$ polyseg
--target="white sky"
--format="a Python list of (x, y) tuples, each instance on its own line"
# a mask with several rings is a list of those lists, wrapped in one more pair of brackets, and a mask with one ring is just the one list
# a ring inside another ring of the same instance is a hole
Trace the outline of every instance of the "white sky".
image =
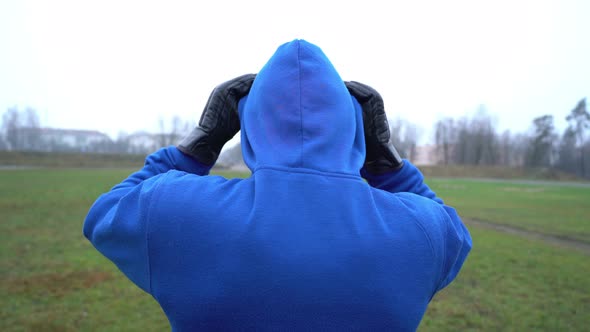
[(590, 1), (398, 1), (246, 1), (68, 1), (60, 0), (44, 1), (0, 0), (0, 113), (10, 106), (33, 107), (40, 112), (42, 126), (101, 130), (115, 137), (119, 131), (157, 130), (158, 118), (176, 115), (196, 122), (211, 90), (217, 84), (244, 73), (257, 72), (282, 43), (301, 38), (320, 46), (332, 61), (344, 80), (357, 80), (373, 86), (383, 95), (389, 118), (400, 116), (424, 128), (423, 140), (430, 140), (433, 121), (442, 116), (459, 116), (475, 111), (481, 103), (497, 117), (499, 130), (526, 131), (534, 117), (553, 113), (559, 130), (565, 127), (565, 117), (581, 98), (590, 96)]

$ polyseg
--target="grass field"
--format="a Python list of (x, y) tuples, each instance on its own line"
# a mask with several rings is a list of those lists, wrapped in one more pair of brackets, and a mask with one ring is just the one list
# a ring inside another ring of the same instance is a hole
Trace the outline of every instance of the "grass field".
[[(0, 327), (0, 331), (163, 331), (170, 330), (165, 316), (155, 301), (132, 284), (108, 261), (99, 254), (81, 234), (84, 217), (95, 199), (129, 174), (132, 170), (20, 170), (0, 171)], [(434, 298), (420, 327), (420, 331), (585, 331), (590, 324), (590, 258), (584, 254), (516, 236), (470, 226), (475, 247), (458, 279)], [(590, 224), (590, 188), (466, 180), (432, 179), (429, 183), (448, 204), (456, 206), (461, 216), (509, 224), (528, 229), (587, 241)]]
[[(0, 151), (0, 168), (28, 167), (39, 168), (140, 168), (143, 164), (146, 157), (142, 154), (123, 154), (56, 152), (14, 151)], [(553, 169), (527, 169), (520, 167), (473, 165), (434, 165), (430, 166), (420, 166), (420, 170), (429, 177), (461, 178), (459, 177), (476, 178), (515, 179), (555, 180), (564, 181), (581, 181), (576, 176)]]
[(131, 154), (109, 154), (87, 153), (48, 152), (13, 151), (0, 151), (0, 166), (17, 166), (32, 167), (55, 168), (78, 168), (82, 167), (93, 168), (103, 168), (107, 167), (120, 168), (124, 167), (135, 168), (141, 167), (145, 160), (145, 155)]
[(509, 225), (524, 229), (590, 243), (590, 186), (583, 187), (560, 185), (552, 185), (542, 182), (537, 184), (499, 181), (500, 182), (454, 179), (433, 179), (428, 182), (435, 191), (448, 204), (459, 210), (463, 218), (472, 218), (502, 224)]

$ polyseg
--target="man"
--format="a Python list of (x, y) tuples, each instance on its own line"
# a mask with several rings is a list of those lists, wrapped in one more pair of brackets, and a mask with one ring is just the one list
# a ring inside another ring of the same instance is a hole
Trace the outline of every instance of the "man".
[[(149, 156), (144, 167), (98, 199), (90, 210), (84, 225), (84, 235), (129, 278), (158, 301), (166, 314), (174, 331), (213, 330), (332, 330), (411, 331), (416, 329), (433, 295), (454, 280), (471, 248), (471, 237), (453, 209), (445, 205), (426, 185), (420, 172), (407, 160), (402, 161), (389, 143), (389, 131), (381, 97), (374, 89), (356, 82), (344, 82), (319, 48), (301, 39), (280, 46), (258, 75), (245, 75), (218, 86), (211, 95), (198, 126), (178, 147), (167, 147)], [(207, 175), (222, 147), (240, 128), (244, 160), (252, 171), (251, 177), (241, 180)]]

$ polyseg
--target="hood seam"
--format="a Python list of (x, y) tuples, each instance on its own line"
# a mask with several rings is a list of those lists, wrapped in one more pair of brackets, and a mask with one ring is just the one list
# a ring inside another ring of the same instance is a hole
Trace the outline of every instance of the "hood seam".
[(297, 82), (299, 85), (299, 134), (301, 137), (301, 142), (299, 156), (299, 166), (303, 168), (303, 111), (301, 108), (301, 44), (298, 40), (297, 45)]
[(297, 59), (298, 69), (299, 101), (300, 124), (300, 135), (301, 139), (300, 152), (300, 167), (303, 167), (303, 152), (304, 146), (303, 148), (304, 143), (303, 132), (303, 117), (302, 112), (303, 114), (302, 105), (301, 72), (301, 57), (300, 53), (301, 49), (301, 44), (299, 41), (297, 44)]

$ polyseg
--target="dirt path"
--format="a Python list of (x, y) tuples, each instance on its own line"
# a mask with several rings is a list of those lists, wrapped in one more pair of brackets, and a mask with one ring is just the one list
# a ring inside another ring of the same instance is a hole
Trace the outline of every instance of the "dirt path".
[(535, 180), (511, 179), (480, 178), (460, 178), (440, 177), (440, 179), (444, 179), (463, 180), (477, 182), (499, 183), (514, 184), (520, 184), (540, 186), (558, 186), (573, 187), (590, 188), (590, 181), (585, 180), (583, 181), (569, 181)]
[(586, 255), (590, 255), (590, 244), (579, 240), (566, 238), (523, 229), (511, 226), (503, 225), (485, 221), (470, 219), (463, 219), (467, 225), (475, 225), (480, 227), (516, 235), (531, 239), (539, 240), (552, 245), (574, 249), (580, 251)]

